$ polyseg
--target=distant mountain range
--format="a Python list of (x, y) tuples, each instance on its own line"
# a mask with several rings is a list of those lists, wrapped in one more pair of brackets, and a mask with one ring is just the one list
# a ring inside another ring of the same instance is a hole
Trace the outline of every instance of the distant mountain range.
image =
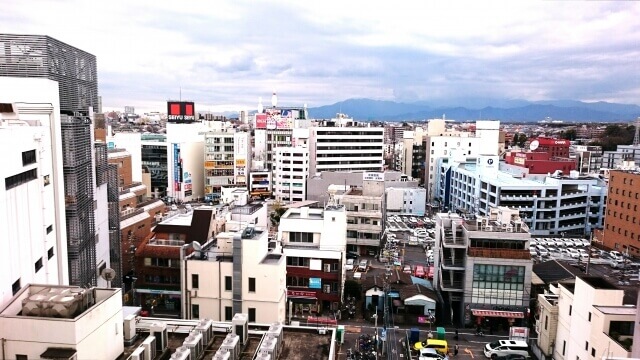
[(539, 101), (513, 100), (461, 99), (438, 103), (425, 102), (405, 103), (367, 99), (350, 99), (333, 104), (309, 109), (310, 118), (321, 119), (327, 119), (335, 117), (337, 113), (343, 113), (357, 120), (366, 121), (412, 121), (446, 117), (453, 120), (460, 121), (493, 120), (527, 122), (536, 122), (549, 118), (566, 122), (604, 122), (631, 121), (640, 116), (640, 106), (636, 105), (601, 102), (594, 102), (590, 103), (572, 100)]

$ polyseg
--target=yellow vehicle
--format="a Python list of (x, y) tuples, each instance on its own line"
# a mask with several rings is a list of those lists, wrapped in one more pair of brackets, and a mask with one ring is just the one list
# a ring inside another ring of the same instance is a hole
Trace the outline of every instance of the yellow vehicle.
[(429, 339), (424, 341), (418, 342), (414, 344), (414, 349), (419, 351), (420, 349), (427, 348), (431, 348), (435, 349), (438, 353), (440, 353), (444, 355), (448, 354), (448, 344), (446, 340)]

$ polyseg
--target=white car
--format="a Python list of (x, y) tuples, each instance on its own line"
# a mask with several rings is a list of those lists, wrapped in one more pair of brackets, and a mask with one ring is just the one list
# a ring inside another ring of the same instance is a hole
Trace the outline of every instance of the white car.
[(550, 255), (548, 250), (546, 248), (542, 247), (539, 246), (538, 249), (539, 255), (542, 257), (548, 257)]
[(581, 252), (579, 256), (579, 259), (584, 262), (588, 261), (589, 259), (589, 254), (587, 253)]
[(587, 247), (591, 245), (590, 241), (586, 239), (582, 239), (581, 241), (583, 245), (583, 246)]
[(580, 239), (573, 239), (572, 241), (574, 245), (574, 246), (578, 247), (582, 247), (583, 245), (582, 240)]
[(580, 257), (580, 253), (577, 249), (571, 248), (569, 249), (567, 249), (568, 255), (572, 258), (576, 258), (576, 259)]
[(535, 240), (530, 240), (530, 246), (537, 246), (538, 244), (539, 243)]
[(538, 245), (547, 246), (548, 244), (545, 238), (541, 238), (537, 240), (537, 243)]
[(354, 265), (355, 261), (354, 259), (347, 259), (345, 267), (345, 270), (350, 271), (352, 271), (354, 269)]
[(533, 256), (537, 256), (538, 254), (538, 253), (535, 247), (531, 247), (529, 248), (530, 252), (530, 254), (533, 258)]
[(547, 249), (549, 253), (556, 253), (560, 250), (558, 248), (552, 247), (548, 247)]
[(609, 252), (610, 257), (612, 257), (614, 259), (622, 259), (622, 254), (619, 252), (614, 250)]

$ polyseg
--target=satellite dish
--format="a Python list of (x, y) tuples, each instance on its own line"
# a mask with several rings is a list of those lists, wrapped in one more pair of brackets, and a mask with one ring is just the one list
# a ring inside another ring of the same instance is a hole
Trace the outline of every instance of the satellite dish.
[(535, 151), (539, 146), (539, 141), (537, 140), (533, 140), (530, 144), (529, 148), (530, 148), (531, 151)]
[(110, 268), (106, 268), (102, 270), (100, 275), (103, 279), (107, 281), (108, 287), (110, 287), (111, 280), (112, 281), (115, 277), (116, 273), (114, 269)]
[(195, 251), (201, 251), (201, 245), (198, 241), (194, 240), (195, 241), (192, 241), (191, 245)]

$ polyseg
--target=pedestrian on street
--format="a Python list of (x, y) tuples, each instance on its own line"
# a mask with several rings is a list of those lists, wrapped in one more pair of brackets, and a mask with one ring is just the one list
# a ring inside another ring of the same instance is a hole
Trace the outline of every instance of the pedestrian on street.
[(457, 357), (459, 350), (459, 346), (457, 343), (454, 347), (454, 356)]

